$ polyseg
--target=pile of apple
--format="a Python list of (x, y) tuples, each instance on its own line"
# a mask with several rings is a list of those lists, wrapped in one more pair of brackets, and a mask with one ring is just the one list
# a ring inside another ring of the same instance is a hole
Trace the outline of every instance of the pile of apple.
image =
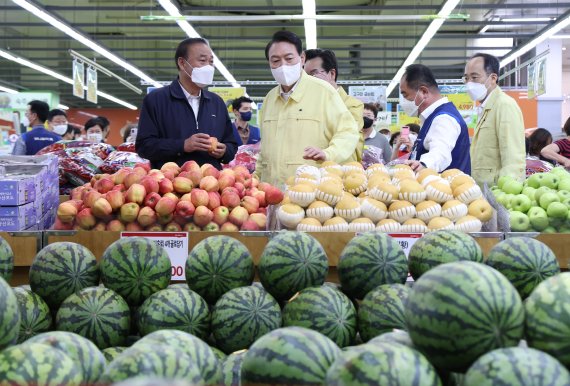
[(524, 182), (520, 182), (511, 177), (505, 176), (498, 179), (498, 186), (491, 188), (498, 203), (502, 205), (509, 210), (511, 231), (523, 232), (528, 231), (538, 231), (546, 233), (570, 233), (570, 173), (561, 167), (557, 167), (548, 172), (532, 174)]
[(283, 200), (283, 194), (279, 189), (252, 176), (245, 167), (238, 166), (220, 171), (209, 164), (199, 165), (194, 161), (189, 161), (180, 167), (174, 162), (165, 163), (160, 170), (156, 169), (151, 170), (143, 165), (123, 168), (111, 175), (103, 174), (96, 175), (90, 182), (73, 190), (70, 195), (70, 200), (59, 204), (54, 229), (63, 230), (80, 229), (84, 230), (135, 231), (236, 231), (243, 230), (252, 231), (265, 230), (267, 225), (267, 206), (278, 204)]

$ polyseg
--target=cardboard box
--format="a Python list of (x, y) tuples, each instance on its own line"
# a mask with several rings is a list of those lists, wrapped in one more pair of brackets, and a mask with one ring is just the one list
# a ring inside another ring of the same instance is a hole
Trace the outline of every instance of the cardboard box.
[(36, 197), (36, 178), (29, 176), (4, 176), (0, 178), (0, 206), (16, 206), (26, 204), (34, 201)]
[(42, 216), (39, 220), (37, 225), (39, 230), (46, 230), (51, 228), (55, 222), (57, 210), (56, 208), (51, 208), (53, 209), (48, 210), (48, 212), (42, 215)]
[(47, 168), (48, 173), (58, 175), (58, 157), (54, 155), (46, 155), (24, 156), (4, 155), (0, 157), (0, 165), (3, 166), (15, 166), (30, 165), (41, 166)]
[(16, 206), (10, 206), (0, 207), (0, 231), (18, 231), (27, 229), (36, 225), (38, 218), (36, 212), (35, 204), (31, 202), (24, 205)]

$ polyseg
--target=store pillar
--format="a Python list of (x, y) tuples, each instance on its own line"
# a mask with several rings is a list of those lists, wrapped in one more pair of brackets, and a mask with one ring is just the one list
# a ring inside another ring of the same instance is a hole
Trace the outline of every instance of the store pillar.
[(562, 40), (556, 39), (550, 39), (540, 44), (536, 48), (536, 54), (538, 55), (547, 50), (549, 50), (546, 60), (545, 94), (537, 97), (537, 126), (549, 130), (555, 138), (560, 135), (561, 131), (563, 93), (562, 88)]

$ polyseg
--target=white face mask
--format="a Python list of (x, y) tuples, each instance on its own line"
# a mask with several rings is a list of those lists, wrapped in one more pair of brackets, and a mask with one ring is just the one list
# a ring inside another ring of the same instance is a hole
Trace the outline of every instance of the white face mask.
[(192, 73), (191, 75), (183, 69), (184, 72), (191, 78), (193, 83), (195, 83), (198, 87), (203, 88), (211, 84), (212, 84), (215, 71), (214, 66), (208, 65), (201, 67), (192, 67), (185, 59), (185, 61), (192, 69)]
[(486, 81), (483, 83), (470, 82), (466, 83), (466, 90), (470, 98), (474, 101), (480, 101), (484, 100), (488, 93), (486, 85), (488, 79), (491, 79), (488, 77)]
[(67, 130), (67, 124), (63, 124), (59, 125), (54, 125), (53, 128), (53, 132), (61, 136), (65, 134)]
[(296, 83), (299, 79), (301, 75), (301, 64), (300, 60), (297, 64), (289, 65), (283, 65), (275, 69), (271, 69), (272, 74), (276, 82), (284, 86), (290, 86)]
[(401, 93), (399, 97), (399, 102), (402, 109), (408, 116), (413, 117), (418, 115), (418, 110), (425, 100), (420, 103), (420, 105), (416, 105), (415, 103), (415, 99), (416, 99), (419, 92), (419, 90), (418, 90), (415, 95), (413, 100), (409, 100), (405, 98)]
[(87, 134), (87, 140), (91, 142), (98, 143), (102, 142), (102, 134), (100, 133), (91, 133)]

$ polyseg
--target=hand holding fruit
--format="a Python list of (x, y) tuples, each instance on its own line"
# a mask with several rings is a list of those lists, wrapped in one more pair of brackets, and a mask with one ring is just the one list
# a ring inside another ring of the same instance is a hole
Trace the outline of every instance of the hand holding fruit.
[(209, 151), (211, 146), (210, 137), (208, 134), (201, 133), (197, 133), (186, 139), (184, 143), (184, 151), (188, 153), (196, 151)]
[(210, 149), (208, 152), (211, 155), (215, 158), (222, 158), (224, 155), (226, 151), (226, 146), (224, 143), (218, 142), (218, 140), (214, 137), (210, 137), (211, 142), (212, 141)]

